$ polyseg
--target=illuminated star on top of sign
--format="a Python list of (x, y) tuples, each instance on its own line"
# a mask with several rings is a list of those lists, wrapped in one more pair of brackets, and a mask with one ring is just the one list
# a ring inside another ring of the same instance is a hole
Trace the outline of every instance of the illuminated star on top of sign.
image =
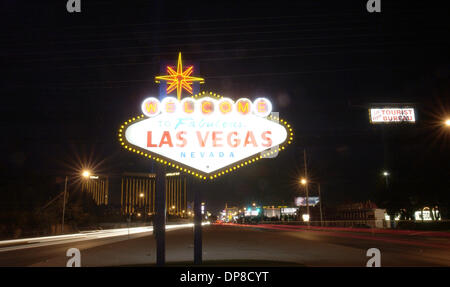
[(177, 93), (177, 99), (181, 101), (181, 94), (183, 89), (189, 93), (193, 95), (193, 90), (192, 86), (193, 82), (197, 82), (204, 83), (204, 79), (199, 77), (194, 77), (190, 75), (193, 73), (194, 66), (190, 66), (183, 71), (183, 68), (181, 56), (181, 51), (178, 58), (177, 68), (176, 72), (171, 66), (167, 66), (167, 71), (168, 75), (158, 76), (155, 77), (156, 82), (159, 83), (159, 79), (167, 82), (167, 88), (166, 93), (167, 91), (167, 95), (176, 89)]

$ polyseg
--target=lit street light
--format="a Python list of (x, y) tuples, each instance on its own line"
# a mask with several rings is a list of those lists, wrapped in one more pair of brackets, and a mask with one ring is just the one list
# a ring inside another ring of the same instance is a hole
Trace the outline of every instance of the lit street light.
[[(62, 220), (61, 233), (65, 232), (64, 231), (65, 212), (66, 198), (67, 188), (68, 180), (68, 176), (66, 176), (65, 179), (64, 195), (63, 200), (63, 205)], [(84, 170), (81, 175), (85, 178), (89, 178), (91, 174), (88, 170)]]
[[(309, 201), (308, 186), (308, 182), (306, 178), (301, 178), (300, 183), (305, 186), (306, 192), (306, 209), (307, 207), (306, 215), (308, 215), (308, 220), (303, 220), (308, 222), (308, 228), (309, 226), (309, 213), (310, 215), (309, 208)], [(305, 172), (306, 174), (306, 169)], [(306, 162), (305, 163), (306, 165)], [(304, 218), (304, 215), (303, 216)]]
[(448, 119), (446, 119), (444, 123), (445, 123), (445, 126), (450, 127), (450, 118)]
[[(318, 185), (319, 201), (320, 215), (321, 225), (322, 227), (323, 221), (322, 207), (322, 203), (321, 192), (320, 183), (316, 182), (313, 183), (316, 183)], [(301, 184), (306, 186), (308, 182), (305, 178), (301, 178), (300, 183), (301, 181)], [(305, 214), (303, 216), (304, 221), (309, 221), (309, 213)], [(305, 215), (308, 215), (307, 220), (305, 220)], [(307, 202), (307, 207), (309, 203)], [(308, 197), (307, 200), (308, 201)]]
[(90, 171), (86, 170), (84, 170), (82, 174), (83, 177), (88, 178), (90, 175), (91, 174)]
[[(309, 208), (309, 196), (307, 180), (308, 176), (307, 169), (307, 162), (306, 153), (306, 149), (304, 149), (304, 157), (303, 155), (304, 163), (304, 179), (303, 177), (305, 187), (306, 195), (306, 212), (308, 216), (310, 215)], [(307, 221), (308, 225), (308, 229), (309, 227), (309, 220)], [(309, 219), (309, 217), (307, 218)]]
[(384, 171), (383, 174), (384, 178), (385, 176), (386, 182), (386, 189), (388, 186), (388, 178), (390, 175), (391, 174), (387, 171)]

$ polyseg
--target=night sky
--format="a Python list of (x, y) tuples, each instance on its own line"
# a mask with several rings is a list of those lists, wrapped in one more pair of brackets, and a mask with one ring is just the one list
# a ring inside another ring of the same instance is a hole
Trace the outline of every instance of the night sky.
[[(89, 162), (97, 173), (117, 175), (125, 171), (152, 172), (152, 162), (122, 150), (117, 140), (117, 129), (123, 121), (140, 113), (140, 104), (145, 97), (158, 94), (159, 86), (154, 81), (162, 62), (176, 62), (178, 52), (182, 52), (184, 60), (196, 63), (201, 69), (194, 73), (205, 78), (202, 90), (215, 92), (234, 99), (264, 96), (272, 100), (274, 107), (295, 129), (295, 141), (275, 159), (266, 160), (202, 186), (192, 182), (191, 188), (201, 188), (205, 199), (212, 209), (255, 201), (265, 204), (292, 204), (293, 196), (303, 194), (297, 182), (303, 171), (303, 149), (307, 150), (308, 172), (312, 179), (321, 182), (325, 202), (330, 204), (372, 199), (383, 186), (382, 170), (390, 170), (393, 187), (402, 197), (411, 194), (427, 195), (432, 200), (448, 201), (450, 189), (450, 130), (444, 131), (440, 122), (450, 115), (449, 74), (449, 36), (448, 13), (443, 1), (382, 1), (382, 13), (367, 13), (365, 0), (353, 1), (185, 1), (180, 4), (170, 1), (114, 1), (82, 0), (82, 12), (69, 14), (66, 10), (66, 1), (21, 1), (5, 0), (2, 5), (2, 28), (1, 51), (3, 72), (1, 90), (1, 166), (3, 181), (28, 181), (31, 175), (59, 178), (77, 172), (81, 162)], [(371, 105), (383, 103), (408, 103), (416, 108), (417, 123), (385, 126), (370, 125), (368, 110)], [(28, 192), (2, 189), (2, 192)], [(54, 194), (61, 190), (56, 189), (47, 193)]]

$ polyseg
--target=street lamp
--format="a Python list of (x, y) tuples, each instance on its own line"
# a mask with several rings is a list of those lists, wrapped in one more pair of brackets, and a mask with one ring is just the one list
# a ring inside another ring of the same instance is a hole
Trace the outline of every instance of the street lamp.
[(446, 127), (450, 127), (450, 118), (446, 119), (444, 123)]
[(308, 188), (308, 184), (307, 184), (308, 182), (306, 178), (301, 178), (300, 183), (305, 186), (306, 190), (306, 205), (307, 209), (306, 213), (308, 216), (308, 220), (306, 220), (308, 223), (308, 228), (309, 226), (309, 214), (310, 216), (309, 207), (309, 201)]
[[(66, 176), (65, 179), (64, 195), (63, 200), (63, 205), (62, 220), (61, 233), (65, 232), (64, 231), (65, 212), (66, 199), (68, 180), (68, 176)], [(87, 170), (83, 170), (81, 174), (84, 178), (89, 178), (91, 173)]]
[(64, 224), (65, 210), (66, 196), (67, 190), (68, 176), (66, 176), (65, 179), (64, 195), (63, 200), (63, 207), (62, 220), (61, 233), (65, 232), (64, 231)]
[(391, 174), (387, 171), (384, 171), (383, 174), (384, 178), (385, 176), (386, 182), (386, 188), (388, 188), (388, 178), (390, 175)]
[[(320, 218), (321, 222), (321, 226), (323, 225), (323, 221), (322, 206), (321, 190), (321, 186), (319, 182), (310, 182), (312, 183), (316, 183), (318, 186), (319, 200)], [(308, 182), (305, 178), (303, 178), (300, 180), (301, 184), (306, 186)], [(308, 197), (306, 203), (308, 207), (310, 207), (309, 206)], [(305, 221), (309, 221), (309, 212), (305, 215), (308, 215), (308, 220), (303, 220)], [(303, 218), (305, 216), (304, 214)]]

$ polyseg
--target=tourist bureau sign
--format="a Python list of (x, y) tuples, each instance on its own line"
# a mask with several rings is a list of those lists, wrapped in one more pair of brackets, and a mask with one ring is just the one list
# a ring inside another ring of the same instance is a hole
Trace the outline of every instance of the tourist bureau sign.
[(369, 109), (370, 119), (371, 123), (403, 123), (401, 122), (415, 123), (416, 119), (415, 118), (415, 113), (414, 108), (398, 108), (392, 107), (390, 108), (373, 108)]
[(146, 98), (141, 105), (142, 114), (123, 123), (119, 129), (119, 140), (123, 148), (203, 179), (212, 179), (236, 170), (285, 149), (285, 145), (291, 143), (293, 139), (292, 127), (284, 121), (272, 115), (272, 104), (268, 99), (258, 98), (253, 101), (243, 98), (234, 101), (212, 93), (203, 92), (199, 94), (179, 100), (174, 97), (167, 97), (160, 101), (156, 98)]

